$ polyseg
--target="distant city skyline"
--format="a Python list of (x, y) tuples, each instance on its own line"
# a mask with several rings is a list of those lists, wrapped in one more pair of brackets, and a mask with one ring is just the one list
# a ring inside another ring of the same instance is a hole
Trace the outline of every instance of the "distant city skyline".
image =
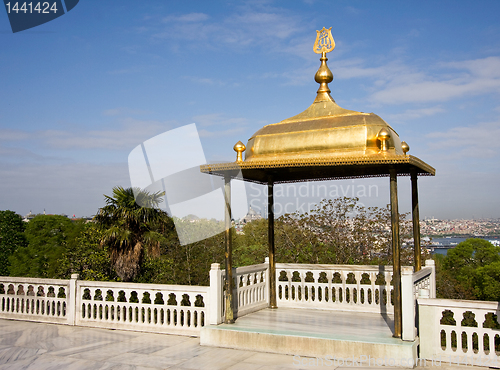
[[(32, 29), (12, 34), (5, 11), (0, 11), (0, 82), (0, 209), (10, 209), (24, 216), (29, 212), (91, 216), (105, 204), (104, 195), (111, 195), (113, 186), (130, 187), (127, 159), (131, 150), (150, 138), (177, 127), (195, 122), (208, 162), (235, 161), (233, 146), (239, 139), (246, 144), (251, 135), (265, 125), (280, 121), (304, 111), (313, 101), (318, 87), (313, 78), (320, 62), (312, 47), (318, 30), (331, 27), (337, 48), (327, 55), (334, 79), (330, 86), (332, 96), (342, 108), (378, 114), (410, 145), (410, 152), (436, 168), (436, 177), (419, 178), (420, 218), (457, 219), (500, 218), (500, 161), (500, 98), (500, 2), (489, 0), (479, 2), (461, 1), (417, 2), (316, 1), (288, 2), (263, 1), (234, 3), (193, 1), (188, 3), (156, 1), (136, 2), (125, 0), (116, 2), (82, 2), (66, 15)], [(286, 188), (276, 185), (277, 204), (285, 212), (308, 207), (322, 198), (311, 192), (325, 185), (330, 193), (336, 185), (339, 196), (358, 196), (365, 206), (385, 206), (389, 201), (388, 177), (317, 183), (310, 183), (307, 196), (290, 196)], [(410, 179), (399, 178), (400, 212), (411, 211)], [(265, 188), (247, 185), (248, 203), (257, 206), (265, 204)]]

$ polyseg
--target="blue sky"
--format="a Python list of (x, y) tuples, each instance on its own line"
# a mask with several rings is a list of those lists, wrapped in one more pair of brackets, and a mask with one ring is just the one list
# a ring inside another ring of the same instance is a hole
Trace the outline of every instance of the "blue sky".
[[(113, 185), (130, 186), (127, 159), (133, 148), (160, 133), (195, 122), (208, 162), (234, 161), (233, 145), (239, 140), (246, 142), (261, 126), (282, 120), (304, 111), (314, 100), (317, 85), (313, 78), (320, 62), (311, 49), (318, 29), (331, 27), (337, 48), (327, 56), (335, 79), (330, 85), (333, 98), (345, 109), (376, 113), (392, 126), (410, 146), (410, 152), (436, 168), (437, 176), (419, 180), (421, 217), (445, 218), (500, 217), (500, 160), (500, 38), (500, 1), (293, 1), (210, 2), (206, 1), (81, 1), (71, 12), (46, 24), (13, 35), (5, 11), (0, 10), (0, 209), (11, 209), (23, 215), (30, 211), (90, 216), (105, 204), (103, 194), (110, 194)], [(377, 193), (360, 197), (364, 205), (384, 205), (389, 202), (387, 179), (332, 182), (350, 196), (349, 189), (377, 186)], [(399, 180), (400, 210), (409, 212), (410, 184), (406, 177)]]

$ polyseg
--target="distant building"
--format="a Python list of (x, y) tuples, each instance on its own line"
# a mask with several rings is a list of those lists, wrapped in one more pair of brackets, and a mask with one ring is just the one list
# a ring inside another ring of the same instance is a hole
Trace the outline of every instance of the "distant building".
[(243, 228), (247, 223), (258, 220), (262, 219), (262, 216), (255, 211), (251, 206), (249, 206), (249, 210), (245, 217), (233, 223), (235, 227), (236, 232), (239, 234), (243, 234)]
[(200, 220), (200, 218), (198, 216), (191, 214), (188, 215), (183, 218), (183, 220), (190, 222), (199, 222)]
[(240, 221), (244, 224), (245, 224), (249, 222), (257, 220), (262, 219), (262, 215), (261, 217), (250, 205), (249, 210), (245, 217)]
[(32, 214), (31, 209), (30, 211), (23, 219), (24, 222), (28, 222), (36, 216), (35, 214)]
[[(24, 222), (28, 222), (34, 218), (39, 215), (43, 215), (52, 216), (55, 214), (47, 214), (45, 210), (45, 208), (43, 214), (39, 213), (37, 214), (33, 214), (31, 210), (30, 211), (23, 219)], [(73, 217), (69, 219), (72, 221), (74, 221), (85, 220), (87, 223), (92, 221), (93, 219), (93, 217), (76, 217), (74, 214)], [(59, 215), (64, 217), (69, 218), (70, 217), (66, 214), (61, 214)]]

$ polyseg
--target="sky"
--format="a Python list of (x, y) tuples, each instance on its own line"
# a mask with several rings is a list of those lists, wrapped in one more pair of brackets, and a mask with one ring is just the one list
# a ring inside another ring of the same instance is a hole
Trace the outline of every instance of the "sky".
[[(195, 122), (207, 162), (235, 161), (233, 146), (239, 140), (245, 143), (261, 127), (301, 113), (313, 102), (318, 86), (313, 77), (320, 63), (318, 55), (312, 52), (317, 30), (331, 27), (337, 48), (327, 55), (334, 80), (330, 85), (331, 95), (342, 108), (378, 114), (410, 145), (410, 153), (436, 168), (436, 176), (419, 178), (420, 218), (459, 219), (500, 218), (500, 99), (500, 1), (305, 1), (100, 1), (82, 0), (70, 12), (50, 22), (28, 30), (12, 33), (6, 11), (0, 10), (0, 207), (24, 215), (28, 212), (90, 216), (105, 204), (104, 194), (110, 195), (114, 186), (131, 187), (127, 158), (134, 148), (158, 135)], [(380, 178), (294, 185), (290, 187), (276, 186), (277, 213), (305, 210), (324, 196), (358, 196), (365, 206), (385, 206), (389, 201), (388, 178)], [(410, 212), (411, 198), (409, 178), (398, 179), (400, 211)], [(247, 186), (247, 199), (258, 209), (265, 194), (264, 186)], [(175, 163), (179, 158), (168, 157), (165, 163)]]

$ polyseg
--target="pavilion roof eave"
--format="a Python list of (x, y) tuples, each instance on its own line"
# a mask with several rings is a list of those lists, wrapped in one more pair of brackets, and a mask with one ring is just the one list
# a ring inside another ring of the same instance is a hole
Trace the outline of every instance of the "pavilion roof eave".
[(307, 181), (318, 181), (340, 179), (378, 177), (389, 176), (390, 169), (396, 169), (398, 176), (410, 175), (414, 171), (421, 176), (435, 176), (435, 169), (420, 159), (410, 155), (388, 154), (371, 155), (316, 158), (295, 159), (291, 160), (282, 159), (274, 159), (243, 161), (213, 164), (200, 165), (201, 172), (219, 176), (224, 176), (228, 175), (233, 178), (242, 178), (247, 181), (264, 184), (268, 182), (269, 177), (273, 178), (273, 183), (287, 183)]

